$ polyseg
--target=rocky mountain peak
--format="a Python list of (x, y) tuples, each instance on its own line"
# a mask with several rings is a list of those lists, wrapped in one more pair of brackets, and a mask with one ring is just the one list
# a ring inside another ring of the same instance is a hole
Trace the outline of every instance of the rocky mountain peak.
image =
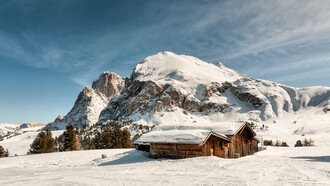
[(124, 87), (125, 85), (125, 80), (115, 73), (107, 71), (101, 74), (97, 80), (93, 81), (92, 86), (93, 89), (102, 93), (107, 97), (114, 97), (118, 96)]
[(325, 101), (329, 96), (329, 88), (324, 87), (320, 89), (311, 87), (310, 88), (302, 89), (283, 86), (277, 83), (264, 80), (251, 78), (239, 73), (232, 69), (228, 68), (221, 63), (209, 63), (192, 56), (180, 55), (170, 52), (161, 52), (146, 58), (136, 66), (121, 95), (109, 103), (107, 107), (101, 112), (98, 123), (103, 123), (110, 119), (131, 119), (137, 122), (149, 124), (169, 123), (188, 122), (193, 122), (200, 119), (199, 116), (206, 122), (215, 122), (237, 120), (249, 120), (255, 122), (269, 121), (308, 106), (323, 107), (329, 104)]
[(49, 123), (47, 127), (54, 129), (65, 129), (66, 125), (71, 124), (75, 125), (77, 127), (90, 126), (94, 124), (98, 119), (100, 113), (108, 104), (111, 99), (118, 96), (124, 88), (125, 84), (125, 79), (114, 73), (107, 71), (101, 74), (97, 80), (92, 83), (92, 88), (88, 86), (84, 87), (82, 91), (79, 94), (76, 100), (74, 105), (67, 115), (63, 117), (57, 117), (54, 122)]
[(221, 63), (209, 63), (192, 56), (180, 55), (170, 52), (161, 52), (146, 58), (136, 66), (129, 78), (122, 78), (115, 73), (107, 72), (102, 73), (97, 80), (93, 81), (92, 88), (86, 86), (80, 94), (74, 106), (67, 116), (57, 119), (54, 123), (61, 123), (59, 128), (64, 128), (69, 123), (79, 126), (89, 126), (97, 123), (105, 123), (111, 120), (131, 120), (140, 124), (153, 125), (168, 123), (172, 124), (183, 123), (196, 123), (196, 121), (211, 122), (246, 120), (255, 122), (274, 121), (275, 119), (307, 107), (324, 107), (329, 105), (330, 88), (324, 87), (312, 87), (302, 89), (284, 86), (277, 83), (259, 79), (250, 78), (226, 67)]

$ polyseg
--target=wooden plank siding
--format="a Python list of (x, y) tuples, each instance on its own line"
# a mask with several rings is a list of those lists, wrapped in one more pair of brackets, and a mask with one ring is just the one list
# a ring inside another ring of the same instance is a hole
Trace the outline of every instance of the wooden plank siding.
[(210, 136), (207, 141), (203, 144), (202, 145), (198, 144), (185, 144), (163, 143), (150, 143), (150, 151), (151, 157), (164, 158), (186, 158), (190, 157), (207, 156), (216, 156), (225, 158), (228, 157), (228, 142), (222, 139), (212, 136)]
[[(230, 138), (226, 140), (223, 138), (219, 138), (222, 136), (210, 135), (203, 144), (193, 144), (171, 143), (150, 143), (150, 153), (151, 157), (160, 158), (173, 158), (173, 159), (194, 157), (203, 156), (215, 156), (223, 158), (236, 158), (245, 156), (253, 154), (258, 151), (258, 141), (255, 137), (255, 133), (249, 126), (244, 126), (232, 136), (227, 136)], [(231, 141), (227, 140), (231, 139)]]
[(236, 133), (236, 135), (231, 136), (232, 142), (231, 146), (230, 144), (229, 154), (230, 158), (235, 158), (253, 154), (258, 151), (258, 141), (254, 138), (254, 134), (251, 132), (249, 128), (245, 127), (244, 126), (241, 130)]

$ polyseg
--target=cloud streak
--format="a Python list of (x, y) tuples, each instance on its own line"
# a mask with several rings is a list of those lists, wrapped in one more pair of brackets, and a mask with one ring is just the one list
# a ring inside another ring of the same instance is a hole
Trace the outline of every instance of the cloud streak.
[[(0, 29), (0, 55), (7, 56), (14, 59), (18, 63), (39, 68), (45, 68), (65, 73), (70, 73), (74, 82), (85, 85), (97, 77), (100, 72), (110, 70), (125, 76), (129, 75), (135, 65), (145, 57), (160, 51), (169, 50), (195, 56), (210, 62), (222, 61), (226, 65), (249, 75), (272, 80), (280, 79), (277, 74), (285, 70), (294, 75), (297, 68), (300, 72), (308, 70), (313, 63), (321, 68), (328, 67), (330, 43), (330, 4), (325, 0), (315, 1), (265, 1), (257, 0), (250, 2), (238, 0), (239, 1), (208, 1), (204, 2), (192, 1), (190, 3), (165, 1), (160, 2), (144, 1), (132, 5), (102, 1), (95, 3), (91, 1), (85, 1), (78, 5), (72, 1), (61, 4), (52, 2), (54, 9), (49, 9), (41, 3), (30, 3), (24, 6), (20, 3), (21, 10), (14, 10), (12, 5), (7, 5), (8, 12), (1, 17), (16, 15), (17, 19), (11, 24), (4, 19), (0, 19), (1, 24), (14, 26)], [(35, 25), (16, 26), (30, 21), (37, 22)]]

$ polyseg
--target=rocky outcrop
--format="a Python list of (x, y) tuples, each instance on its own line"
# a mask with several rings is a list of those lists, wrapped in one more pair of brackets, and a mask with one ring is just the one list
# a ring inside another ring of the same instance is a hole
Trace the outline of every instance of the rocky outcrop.
[(103, 94), (107, 97), (115, 97), (119, 95), (123, 89), (125, 85), (125, 80), (116, 74), (108, 71), (106, 71), (101, 74), (97, 80), (93, 81), (92, 86), (92, 87), (95, 91)]
[(116, 120), (126, 118), (138, 113), (138, 114), (142, 115), (150, 113), (166, 111), (167, 112), (171, 112), (176, 107), (184, 110), (184, 114), (188, 115), (188, 112), (203, 112), (206, 114), (213, 112), (225, 112), (227, 108), (231, 107), (231, 105), (227, 103), (219, 103), (210, 101), (209, 98), (214, 94), (218, 95), (226, 92), (226, 91), (232, 94), (242, 101), (249, 102), (257, 108), (261, 105), (261, 100), (249, 93), (245, 92), (241, 92), (240, 88), (237, 87), (228, 82), (222, 84), (214, 82), (207, 86), (201, 85), (196, 88), (202, 91), (200, 99), (197, 95), (190, 94), (188, 95), (183, 94), (180, 90), (174, 87), (170, 84), (166, 84), (160, 85), (153, 81), (141, 81), (132, 79), (133, 75), (127, 82), (122, 94), (116, 99), (112, 100), (105, 109), (101, 112), (100, 116), (99, 123), (103, 123), (110, 119)]
[(163, 110), (163, 102), (161, 101), (157, 101), (155, 107), (155, 111), (160, 112)]
[(119, 95), (123, 89), (125, 85), (125, 79), (121, 77), (114, 73), (106, 71), (102, 73), (97, 80), (92, 83), (92, 88), (88, 87), (84, 87), (82, 91), (80, 92), (74, 105), (66, 116), (58, 116), (54, 122), (48, 124), (47, 127), (53, 129), (65, 129), (67, 124), (72, 124), (78, 128), (91, 126), (96, 123), (99, 117), (100, 113), (108, 104), (110, 100)]
[(208, 98), (212, 96), (212, 94), (217, 93), (221, 94), (222, 93), (229, 89), (231, 93), (237, 97), (240, 101), (247, 102), (251, 103), (255, 108), (260, 108), (258, 107), (262, 106), (262, 100), (256, 96), (248, 92), (245, 92), (243, 88), (236, 86), (229, 82), (226, 82), (221, 85), (219, 83), (215, 82), (214, 82), (207, 88), (206, 97)]
[(183, 108), (188, 111), (197, 112), (199, 112), (201, 108), (201, 101), (195, 98), (194, 96), (190, 95), (189, 97), (188, 95), (183, 104)]
[(211, 112), (209, 111), (220, 112), (224, 112), (225, 110), (226, 109), (230, 107), (230, 105), (226, 104), (221, 104), (213, 102), (206, 102), (208, 103), (203, 103), (205, 104), (201, 105), (201, 112), (206, 112), (207, 114)]

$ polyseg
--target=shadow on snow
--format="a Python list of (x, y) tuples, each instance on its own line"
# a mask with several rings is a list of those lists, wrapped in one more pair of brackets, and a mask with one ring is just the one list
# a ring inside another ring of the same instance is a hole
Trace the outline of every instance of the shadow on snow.
[(119, 154), (120, 158), (107, 162), (105, 162), (98, 165), (101, 166), (116, 165), (131, 164), (135, 163), (152, 162), (160, 162), (165, 160), (167, 159), (157, 159), (149, 158), (147, 153), (145, 152), (133, 150), (131, 151), (130, 151)]
[(292, 157), (290, 158), (297, 159), (301, 159), (309, 161), (323, 162), (327, 162), (330, 163), (330, 156), (302, 156), (298, 157)]

